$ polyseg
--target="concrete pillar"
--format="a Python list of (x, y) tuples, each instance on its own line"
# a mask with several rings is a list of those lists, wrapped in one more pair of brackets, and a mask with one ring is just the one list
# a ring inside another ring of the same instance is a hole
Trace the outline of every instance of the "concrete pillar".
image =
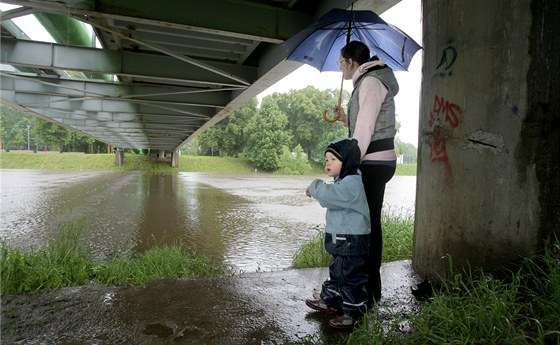
[(490, 270), (521, 256), (530, 256), (560, 235), (560, 67), (559, 17), (560, 4), (558, 0), (525, 0), (513, 2), (506, 0), (443, 1), (423, 0), (423, 34), (424, 48), (423, 79), (420, 110), (418, 170), (413, 266), (418, 273), (430, 279), (447, 276), (451, 257), (453, 266), (462, 267), (470, 266)]
[(115, 165), (118, 166), (122, 166), (124, 163), (124, 152), (122, 148), (115, 148)]
[(172, 154), (171, 165), (171, 167), (177, 167), (179, 166), (179, 162), (180, 152), (179, 150), (175, 150)]

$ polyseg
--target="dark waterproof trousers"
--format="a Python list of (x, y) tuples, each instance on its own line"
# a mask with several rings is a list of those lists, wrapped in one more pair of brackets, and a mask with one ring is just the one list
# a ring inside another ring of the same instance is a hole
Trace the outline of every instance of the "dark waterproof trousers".
[(366, 286), (368, 281), (367, 264), (368, 257), (365, 255), (360, 256), (334, 256), (333, 261), (329, 268), (329, 273), (330, 279), (323, 282), (321, 293), (321, 299), (329, 306), (343, 309), (344, 314), (348, 315), (356, 319), (362, 316), (366, 310), (366, 304), (368, 297)]
[(381, 215), (386, 184), (393, 176), (396, 170), (394, 166), (382, 164), (370, 164), (369, 162), (365, 164), (361, 164), (360, 169), (370, 212), (371, 222), (371, 228), (369, 252), (368, 266), (369, 280), (367, 284), (368, 296), (368, 305), (380, 300), (381, 296), (381, 279), (380, 272), (383, 242), (382, 238)]

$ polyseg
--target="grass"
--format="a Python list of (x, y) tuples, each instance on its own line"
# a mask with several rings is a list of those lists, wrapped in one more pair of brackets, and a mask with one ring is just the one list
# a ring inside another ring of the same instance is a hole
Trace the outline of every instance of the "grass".
[[(503, 269), (493, 274), (481, 272), (456, 272), (451, 274), (451, 278), (437, 286), (433, 298), (423, 304), (420, 311), (413, 315), (380, 316), (375, 309), (366, 315), (359, 326), (343, 337), (339, 344), (351, 345), (356, 344), (383, 345), (402, 344), (504, 344), (520, 345), (531, 344), (560, 345), (560, 241), (556, 242), (543, 253), (524, 260), (513, 268)], [(383, 262), (412, 258), (413, 217), (402, 211), (383, 210), (382, 221), (384, 241)], [(317, 234), (302, 246), (294, 256), (293, 268), (327, 267), (333, 258), (323, 249), (324, 230), (316, 228)], [(298, 344), (306, 345), (328, 344), (319, 334), (302, 339)]]
[[(412, 258), (412, 240), (414, 225), (413, 215), (401, 210), (384, 209), (381, 220), (383, 231), (383, 246), (382, 261), (387, 262), (408, 259)], [(310, 240), (302, 245), (293, 257), (292, 267), (297, 268), (325, 267), (329, 266), (332, 260), (332, 256), (325, 251), (323, 242), (324, 238), (324, 230), (316, 226), (316, 235)]]
[(0, 167), (4, 169), (29, 169), (73, 171), (92, 170), (133, 171), (145, 171), (157, 174), (170, 174), (178, 172), (217, 172), (240, 173), (254, 173), (254, 168), (246, 158), (197, 156), (188, 156), (184, 155), (179, 158), (180, 167), (172, 168), (169, 163), (151, 163), (148, 156), (128, 153), (125, 154), (123, 166), (115, 166), (115, 154), (85, 154), (53, 153), (11, 152), (0, 152)]
[[(377, 315), (376, 309), (365, 315), (360, 325), (347, 335), (338, 343), (347, 345), (358, 344), (383, 345), (402, 344), (501, 344), (516, 345), (541, 344), (545, 345), (560, 344), (560, 242), (558, 240), (542, 254), (525, 259), (515, 269), (503, 270), (507, 273), (493, 274), (481, 272), (458, 272), (435, 289), (434, 296), (422, 305), (421, 309), (417, 314), (410, 316), (397, 315), (388, 322)], [(325, 344), (324, 339), (314, 336), (302, 340), (299, 344)]]
[[(0, 168), (7, 169), (31, 169), (72, 171), (95, 170), (128, 171), (144, 171), (156, 174), (172, 174), (178, 172), (201, 172), (224, 173), (255, 173), (255, 168), (247, 158), (196, 156), (181, 155), (179, 159), (179, 167), (172, 168), (169, 163), (151, 163), (148, 156), (129, 153), (125, 153), (123, 166), (115, 166), (115, 154), (109, 154), (34, 153), (30, 152), (0, 152)], [(416, 176), (416, 164), (403, 164), (397, 166), (396, 175)], [(324, 174), (323, 163), (319, 164), (311, 164), (312, 169), (311, 175)]]
[(90, 260), (84, 248), (80, 242), (85, 223), (81, 220), (72, 220), (59, 225), (56, 238), (51, 241), (46, 248), (41, 250), (16, 248), (11, 248), (4, 243), (0, 244), (1, 293), (35, 293), (42, 290), (97, 283), (109, 285), (138, 284), (160, 279), (188, 279), (222, 275), (228, 273), (228, 269), (224, 266), (213, 263), (209, 257), (199, 255), (195, 252), (188, 252), (179, 245), (163, 246), (156, 246), (142, 253), (135, 254), (130, 257), (115, 257), (107, 262), (97, 262)]

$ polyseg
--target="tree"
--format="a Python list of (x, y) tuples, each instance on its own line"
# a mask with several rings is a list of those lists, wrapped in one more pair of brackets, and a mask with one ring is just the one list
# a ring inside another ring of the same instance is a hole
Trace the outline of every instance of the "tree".
[(244, 131), (249, 121), (258, 113), (257, 106), (257, 99), (256, 97), (239, 108), (225, 119), (226, 125), (223, 131), (223, 149), (226, 154), (230, 156), (237, 156), (242, 152), (246, 145), (246, 137)]
[(201, 147), (201, 152), (206, 153), (211, 151), (218, 150), (221, 156), (233, 156), (237, 157), (244, 150), (246, 143), (244, 129), (249, 121), (257, 112), (257, 100), (256, 98), (243, 105), (224, 119), (207, 130), (198, 137), (198, 142)]
[(288, 121), (286, 115), (281, 112), (276, 104), (273, 100), (265, 98), (261, 107), (256, 116), (252, 117), (245, 128), (244, 134), (247, 138), (247, 144), (245, 150), (247, 158), (258, 168), (267, 171), (274, 171), (278, 169), (279, 163), (279, 157), (282, 155), (282, 146), (288, 146), (291, 140), (291, 136), (286, 128)]
[(28, 146), (28, 127), (32, 126), (31, 118), (29, 116), (18, 110), (4, 105), (0, 105), (0, 147), (9, 150), (27, 150)]
[(403, 163), (409, 164), (413, 164), (417, 163), (417, 149), (413, 144), (401, 142), (399, 138), (395, 138), (395, 150), (397, 155), (402, 155), (403, 157)]
[(338, 137), (344, 137), (348, 135), (341, 122), (330, 124), (323, 120), (323, 112), (326, 108), (330, 113), (338, 101), (338, 91), (332, 90), (325, 90), (321, 91), (311, 86), (309, 86), (301, 90), (292, 90), (286, 94), (273, 94), (269, 96), (276, 101), (280, 109), (285, 113), (288, 118), (288, 128), (293, 135), (292, 148), (299, 144), (310, 159), (318, 160), (322, 160), (323, 156), (324, 150), (329, 141)]
[(293, 152), (286, 146), (283, 147), (281, 156), (279, 162), (279, 167), (277, 172), (283, 174), (291, 174), (293, 175), (310, 173), (311, 169), (307, 156), (303, 151), (301, 145), (297, 145), (294, 149)]
[(28, 133), (29, 135), (29, 146), (34, 150), (42, 149), (45, 147), (52, 148), (56, 148), (62, 152), (66, 151), (87, 152), (93, 152), (95, 146), (98, 152), (104, 152), (107, 145), (93, 138), (76, 131), (69, 129), (35, 116), (29, 115), (17, 109), (1, 105), (0, 111), (0, 146), (8, 150), (13, 149), (26, 150), (28, 146)]

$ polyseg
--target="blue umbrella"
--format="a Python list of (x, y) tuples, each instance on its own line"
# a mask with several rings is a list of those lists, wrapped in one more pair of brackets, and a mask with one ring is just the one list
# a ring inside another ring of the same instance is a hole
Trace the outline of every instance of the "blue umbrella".
[[(287, 60), (298, 61), (316, 68), (321, 72), (328, 71), (339, 71), (338, 61), (341, 49), (350, 41), (357, 40), (367, 45), (371, 54), (376, 55), (395, 71), (407, 71), (412, 58), (421, 47), (405, 33), (396, 27), (386, 22), (372, 11), (360, 11), (337, 9), (332, 9), (319, 19), (319, 21), (309, 26), (282, 43), (288, 54)], [(323, 114), (324, 120), (330, 123), (336, 122), (339, 118), (328, 118), (326, 109)], [(337, 107), (341, 107), (343, 85), (344, 79), (342, 78), (339, 97)]]
[(320, 71), (339, 71), (338, 60), (340, 55), (340, 51), (347, 42), (357, 39), (367, 45), (373, 55), (376, 55), (395, 71), (406, 71), (414, 55), (421, 47), (405, 33), (396, 27), (386, 22), (372, 11), (358, 11), (338, 9), (332, 9), (320, 18), (318, 22), (307, 27), (287, 40), (283, 44), (288, 53), (288, 60), (298, 61), (312, 66)]

